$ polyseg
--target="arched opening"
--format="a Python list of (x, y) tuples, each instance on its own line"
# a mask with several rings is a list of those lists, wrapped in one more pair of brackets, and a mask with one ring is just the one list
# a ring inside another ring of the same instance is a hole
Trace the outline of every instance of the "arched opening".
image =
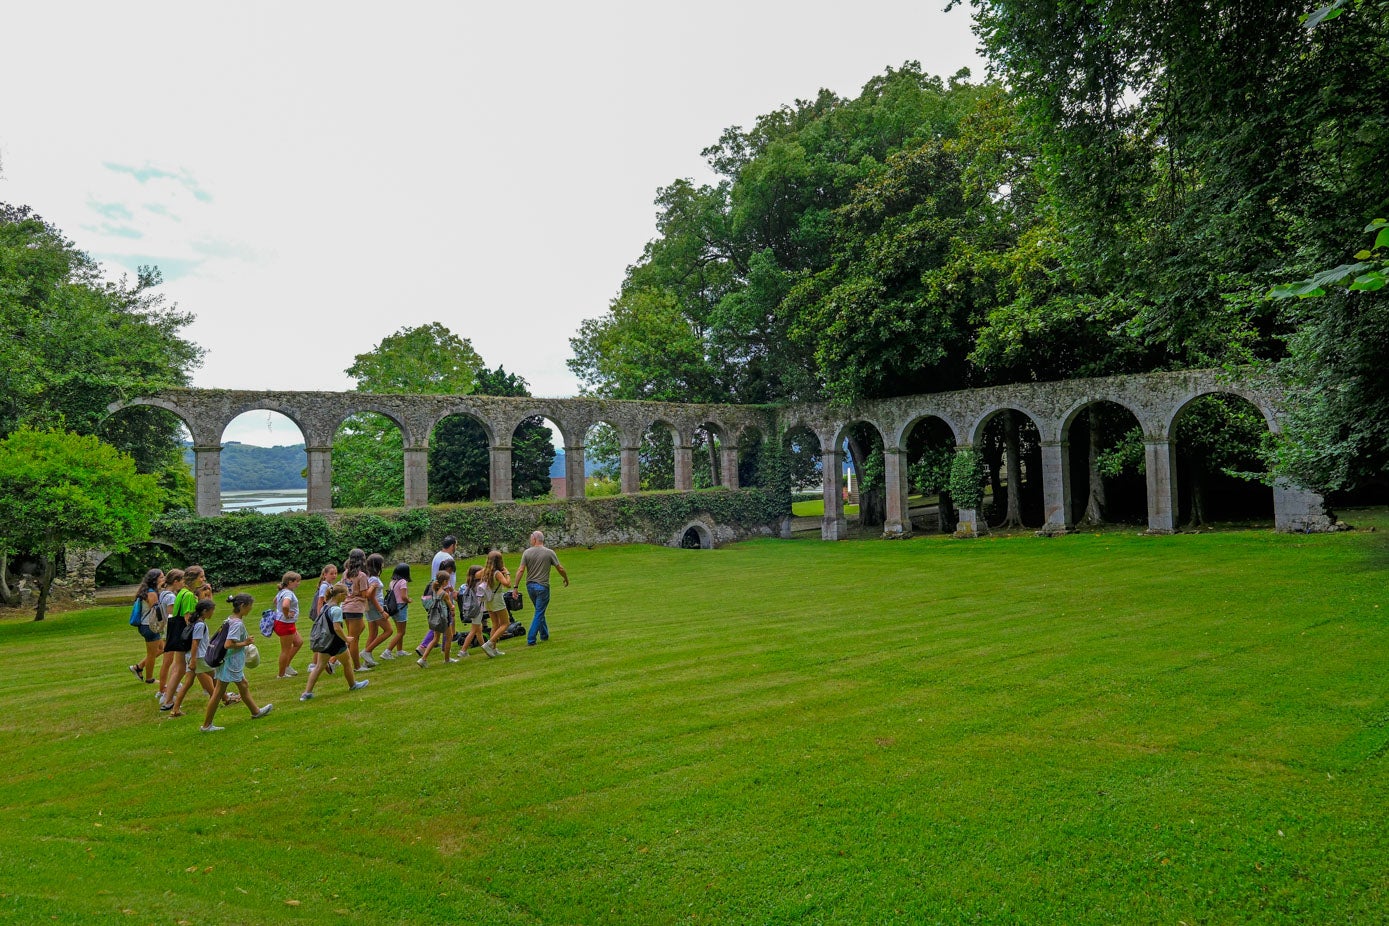
[(465, 413), (455, 413), (444, 417), (435, 424), (428, 445), (428, 496), (431, 503), (454, 503), (490, 500), (491, 442), (487, 430), (479, 420)]
[(1195, 398), (1182, 407), (1174, 419), (1171, 433), (1176, 446), (1178, 523), (1194, 528), (1218, 522), (1271, 525), (1274, 517), (1272, 488), (1259, 480), (1267, 474), (1264, 452), (1270, 436), (1266, 419), (1254, 405), (1242, 397), (1226, 393), (1211, 393)]
[(399, 427), (389, 417), (373, 412), (361, 412), (348, 417), (337, 427), (332, 446), (332, 507), (337, 508), (365, 508), (398, 507), (404, 505), (404, 439)]
[(166, 543), (153, 541), (134, 545), (127, 551), (109, 554), (95, 567), (94, 584), (97, 589), (120, 587), (139, 584), (148, 570), (158, 568), (166, 573), (175, 568), (182, 568), (186, 563), (186, 557)]
[(936, 416), (925, 416), (908, 426), (903, 443), (907, 458), (908, 508), (914, 527), (950, 533), (954, 531), (958, 520), (948, 488), (951, 468), (958, 443), (956, 436), (948, 423)]
[(991, 501), (985, 501), (990, 510), (989, 524), (1004, 528), (1040, 527), (1044, 521), (1044, 499), (1043, 495), (1040, 434), (1034, 421), (1024, 412), (1013, 409), (1001, 409), (991, 414), (982, 429), (977, 448), (983, 458), (988, 476)]
[(873, 423), (861, 420), (849, 424), (841, 431), (846, 473), (844, 488), (845, 518), (864, 527), (882, 527), (886, 518), (886, 488), (883, 457), (884, 445), (881, 433)]
[(695, 428), (692, 439), (692, 484), (694, 489), (707, 489), (723, 485), (721, 453), (723, 442), (719, 426), (706, 421)]
[(514, 499), (529, 499), (564, 498), (568, 496), (562, 447), (564, 438), (560, 429), (553, 421), (541, 416), (532, 416), (519, 423), (511, 434), (512, 490)]
[(765, 488), (769, 482), (768, 463), (766, 451), (766, 438), (761, 430), (753, 426), (747, 426), (739, 433), (737, 467), (738, 485), (742, 487)]
[(121, 409), (105, 419), (97, 431), (103, 441), (128, 454), (134, 459), (137, 472), (156, 476), (162, 493), (163, 512), (197, 512), (194, 456), (191, 432), (186, 423), (176, 413), (157, 406), (137, 405)]
[(671, 424), (658, 420), (650, 425), (644, 433), (639, 453), (640, 473), (640, 486), (642, 491), (670, 490), (675, 488), (675, 452), (676, 430)]
[(253, 409), (236, 416), (225, 426), (220, 438), (221, 512), (252, 511), (275, 513), (305, 509), (307, 505), (307, 457), (303, 432), (297, 423), (279, 412), (266, 409)]
[(819, 523), (824, 514), (822, 454), (819, 437), (806, 425), (798, 425), (789, 429), (783, 436), (783, 450), (792, 493), (793, 518), (815, 519), (813, 523), (793, 522), (793, 530), (819, 530)]
[(1064, 437), (1069, 446), (1071, 486), (1071, 516), (1074, 523), (1096, 526), (1109, 523), (1122, 524), (1146, 524), (1148, 520), (1145, 454), (1142, 426), (1134, 413), (1118, 403), (1102, 399), (1077, 410), (1065, 425)]
[(694, 522), (687, 526), (680, 535), (679, 546), (684, 549), (713, 549), (713, 543), (712, 534), (704, 524)]
[(605, 422), (597, 422), (587, 430), (584, 441), (585, 481), (585, 493), (587, 497), (603, 497), (621, 494), (621, 443), (620, 432), (613, 426)]

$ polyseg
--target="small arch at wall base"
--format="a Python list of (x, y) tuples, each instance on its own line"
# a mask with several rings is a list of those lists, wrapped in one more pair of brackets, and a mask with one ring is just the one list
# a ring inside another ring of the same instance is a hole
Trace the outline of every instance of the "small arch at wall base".
[(708, 523), (700, 520), (695, 520), (688, 523), (674, 534), (667, 545), (673, 547), (689, 549), (712, 549), (715, 545), (715, 539)]

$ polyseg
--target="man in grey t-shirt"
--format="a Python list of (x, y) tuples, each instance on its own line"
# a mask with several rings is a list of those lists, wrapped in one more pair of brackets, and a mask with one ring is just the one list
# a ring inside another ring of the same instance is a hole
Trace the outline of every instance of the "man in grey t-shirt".
[(530, 537), (530, 546), (523, 552), (516, 582), (519, 586), (522, 579), (526, 579), (526, 589), (533, 602), (535, 612), (527, 636), (527, 645), (532, 646), (549, 639), (546, 611), (550, 595), (550, 571), (553, 566), (561, 576), (566, 588), (569, 584), (567, 573), (552, 549), (545, 546), (543, 533), (535, 530)]

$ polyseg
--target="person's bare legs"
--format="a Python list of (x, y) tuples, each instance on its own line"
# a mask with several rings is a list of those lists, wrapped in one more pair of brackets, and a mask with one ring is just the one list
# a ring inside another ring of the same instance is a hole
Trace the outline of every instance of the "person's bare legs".
[(253, 717), (260, 713), (260, 709), (255, 703), (250, 694), (248, 683), (243, 679), (235, 683), (240, 694), (242, 701), (248, 708)]
[(283, 678), (291, 662), (302, 646), (302, 638), (296, 627), (294, 634), (287, 636), (279, 636), (281, 649), (279, 657), (278, 671), (277, 675)]
[(214, 687), (213, 695), (209, 698), (209, 702), (205, 712), (203, 728), (209, 728), (213, 726), (213, 722), (218, 708), (221, 704), (222, 697), (226, 694), (227, 683), (219, 680), (216, 680)]
[(407, 627), (407, 623), (392, 619), (396, 630), (392, 639), (387, 642), (387, 651), (393, 650), (397, 652), (403, 652), (403, 642)]
[(361, 664), (359, 646), (359, 639), (364, 627), (364, 619), (360, 616), (349, 616), (344, 619), (347, 634), (348, 652), (350, 656), (350, 662), (354, 670), (360, 668)]

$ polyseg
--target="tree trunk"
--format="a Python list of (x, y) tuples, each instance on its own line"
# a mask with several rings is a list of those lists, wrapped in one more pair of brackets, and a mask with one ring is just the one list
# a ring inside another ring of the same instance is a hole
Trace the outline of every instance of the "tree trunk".
[(1189, 520), (1186, 526), (1190, 528), (1198, 528), (1204, 526), (1206, 522), (1203, 481), (1202, 477), (1204, 468), (1195, 458), (1195, 454), (1189, 453), (1185, 455), (1184, 476), (1185, 482), (1190, 488), (1190, 507)]
[(18, 591), (9, 587), (7, 578), (9, 553), (0, 553), (0, 604), (10, 607), (17, 607), (20, 603), (20, 597)]
[(1104, 524), (1104, 509), (1107, 504), (1103, 479), (1099, 469), (1100, 442), (1099, 435), (1099, 415), (1093, 405), (1088, 411), (1089, 432), (1088, 451), (1088, 469), (1089, 491), (1086, 510), (1082, 519), (1083, 523), (1094, 525)]
[(713, 436), (711, 434), (706, 437), (706, 449), (708, 454), (711, 482), (711, 487), (715, 488), (721, 486), (724, 481), (720, 478), (718, 452)]
[[(1000, 503), (1004, 497), (999, 471), (1003, 464), (1003, 459), (1001, 450), (995, 447), (987, 447), (983, 452), (991, 490), (991, 513), (997, 515)], [(982, 506), (981, 502), (979, 517), (983, 520)]]
[(47, 554), (40, 555), (41, 569), (39, 580), (39, 593), (34, 621), (42, 621), (45, 616), (47, 603), (51, 586), (56, 574), (56, 556)]
[(868, 453), (858, 439), (851, 436), (848, 440), (849, 450), (855, 472), (859, 478), (859, 524), (864, 527), (882, 527), (886, 521), (885, 487), (881, 482), (868, 486), (862, 477), (865, 472)]
[(942, 533), (953, 533), (958, 519), (951, 495), (946, 491), (942, 491), (938, 493), (939, 499), (938, 507), (939, 529)]
[(1022, 527), (1020, 508), (1021, 486), (1022, 482), (1018, 427), (1015, 415), (1012, 410), (1003, 411), (1004, 419), (1005, 453), (1007, 468), (1007, 505), (1006, 516), (1002, 525), (1005, 529)]

